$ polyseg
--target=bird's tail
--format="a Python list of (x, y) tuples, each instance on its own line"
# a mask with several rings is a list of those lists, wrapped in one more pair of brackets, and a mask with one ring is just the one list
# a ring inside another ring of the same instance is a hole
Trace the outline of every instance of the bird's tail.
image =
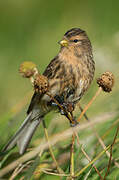
[(18, 130), (15, 134), (5, 146), (2, 151), (3, 152), (9, 150), (15, 146), (17, 144), (19, 149), (19, 153), (22, 154), (24, 153), (27, 148), (34, 133), (36, 129), (40, 123), (41, 122), (41, 118), (37, 117), (36, 116), (33, 120), (32, 115), (32, 111), (26, 118)]

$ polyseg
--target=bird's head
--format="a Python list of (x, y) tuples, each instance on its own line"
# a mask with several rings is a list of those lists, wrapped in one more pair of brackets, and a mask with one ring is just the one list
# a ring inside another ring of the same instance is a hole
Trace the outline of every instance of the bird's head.
[(80, 29), (81, 28), (73, 28), (69, 30), (64, 34), (63, 40), (62, 38), (61, 42), (60, 40), (59, 43), (61, 46), (61, 48), (70, 48), (68, 49), (73, 48), (82, 47), (84, 45), (88, 45), (86, 44), (90, 43), (89, 39), (85, 31)]

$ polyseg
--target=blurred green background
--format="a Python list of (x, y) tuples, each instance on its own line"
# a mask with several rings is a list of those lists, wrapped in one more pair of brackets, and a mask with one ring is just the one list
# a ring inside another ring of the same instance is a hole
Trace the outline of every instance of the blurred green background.
[(58, 53), (59, 47), (57, 43), (62, 37), (65, 32), (69, 29), (73, 27), (79, 27), (86, 30), (86, 31), (89, 36), (93, 46), (94, 52), (94, 58), (96, 62), (96, 72), (108, 70), (115, 72), (118, 68), (117, 64), (119, 65), (118, 61), (119, 55), (118, 51), (119, 45), (119, 1), (115, 0), (115, 1), (110, 0), (106, 1), (100, 0), (101, 1), (96, 0), (88, 1), (78, 0), (72, 1), (74, 0), (66, 1), (62, 0), (58, 1), (52, 0), (53, 1), (34, 0), (23, 0), (17, 1), (13, 0), (5, 1), (1, 0), (0, 3), (0, 83), (1, 81), (0, 90), (0, 113), (3, 113), (8, 110), (24, 96), (28, 92), (30, 88), (30, 84), (25, 80), (18, 75), (18, 70), (20, 63), (26, 60), (29, 60), (34, 62), (38, 65), (40, 72), (43, 72), (46, 66), (54, 56)]
[[(43, 0), (10, 0), (8, 1), (0, 0), (0, 84), (0, 112), (1, 118), (0, 125), (1, 129), (0, 134), (3, 145), (8, 137), (8, 128), (11, 135), (10, 131), (15, 131), (9, 124), (11, 118), (6, 117), (11, 108), (22, 100), (32, 88), (28, 80), (22, 78), (18, 73), (19, 65), (26, 60), (35, 62), (39, 68), (40, 72), (43, 72), (46, 66), (54, 56), (58, 53), (59, 47), (58, 42), (67, 30), (73, 27), (80, 27), (86, 31), (92, 43), (95, 63), (96, 61), (96, 71), (94, 81), (86, 96), (82, 99), (82, 104), (85, 105), (97, 89), (96, 79), (103, 71), (109, 70), (113, 72), (115, 76), (115, 86), (113, 92), (108, 95), (103, 93), (101, 97), (95, 101), (98, 103), (94, 103), (89, 110), (89, 115), (94, 115), (98, 112), (100, 113), (106, 111), (115, 111), (119, 108), (118, 104), (119, 78), (119, 0), (107, 0), (109, 1), (99, 0), (62, 0), (58, 1), (54, 0), (49, 1)], [(25, 116), (25, 113), (27, 109), (27, 105), (20, 115), (14, 118), (13, 118), (17, 125), (17, 120), (21, 122)], [(5, 140), (3, 135), (5, 131)], [(30, 99), (28, 97), (28, 104)]]

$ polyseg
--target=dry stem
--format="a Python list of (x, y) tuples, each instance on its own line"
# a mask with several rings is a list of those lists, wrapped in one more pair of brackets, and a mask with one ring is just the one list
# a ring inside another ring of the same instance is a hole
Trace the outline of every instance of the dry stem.
[[(90, 158), (83, 148), (82, 146), (81, 149), (82, 152), (88, 160), (90, 163), (91, 161), (91, 159)], [(92, 166), (95, 170), (99, 176), (101, 180), (103, 180), (103, 179), (99, 171), (93, 163)], [(80, 144), (78, 134), (76, 132), (77, 141), (80, 146)]]
[(89, 164), (88, 164), (77, 173), (76, 173), (75, 177), (76, 175), (76, 177), (80, 175), (91, 165), (103, 155), (111, 146), (110, 144), (107, 148), (106, 146), (106, 149), (105, 149), (100, 153), (91, 161), (90, 162)]
[(12, 174), (12, 175), (9, 180), (11, 180), (15, 179), (15, 178), (23, 169), (29, 165), (32, 161), (28, 161), (27, 163), (23, 165), (21, 164), (18, 165)]
[[(75, 135), (73, 132), (72, 137), (71, 147), (70, 154), (70, 173), (72, 180), (74, 180), (74, 145), (75, 139)], [(62, 110), (65, 112), (63, 107), (61, 105), (52, 95), (47, 92), (46, 93), (50, 98), (51, 96), (51, 98), (61, 109)], [(74, 124), (73, 117), (72, 113), (71, 115), (68, 111), (66, 112), (68, 117), (70, 119), (70, 123), (71, 121), (73, 125)], [(55, 166), (57, 166), (57, 170), (59, 171), (60, 174), (61, 170), (59, 168), (58, 164)], [(51, 152), (52, 157), (53, 155)], [(51, 158), (55, 159), (53, 157)], [(55, 163), (57, 163), (56, 160)], [(49, 148), (51, 151), (50, 147)]]
[(102, 90), (102, 89), (103, 88), (99, 87), (96, 93), (89, 102), (84, 109), (80, 115), (77, 121), (78, 122), (79, 122), (87, 110), (91, 105), (96, 98), (100, 93)]
[(110, 152), (110, 158), (109, 159), (107, 171), (104, 177), (104, 180), (105, 180), (107, 175), (108, 175), (110, 169), (112, 157), (112, 149), (116, 141), (117, 135), (118, 135), (119, 127), (118, 125), (117, 130), (115, 136), (111, 145)]
[[(8, 165), (2, 169), (1, 169), (0, 173), (0, 177), (2, 177), (6, 174), (14, 169), (21, 163), (23, 163), (35, 157), (41, 150), (41, 149), (45, 149), (44, 150), (48, 148), (48, 143), (42, 143), (44, 144), (40, 144), (37, 148), (33, 148), (35, 149), (27, 153), (13, 162)], [(115, 113), (111, 114), (110, 115), (109, 113), (104, 116), (104, 115), (100, 117), (98, 115), (98, 118), (94, 120), (92, 121), (94, 122), (88, 122), (82, 125), (74, 127), (75, 132), (76, 132), (89, 128), (91, 124), (95, 124), (103, 122), (104, 123), (105, 121), (109, 121), (110, 119), (108, 118), (113, 118), (115, 117)], [(73, 134), (72, 129), (73, 128), (70, 128), (68, 129), (61, 133), (61, 132), (55, 135), (51, 138), (50, 143), (51, 145), (55, 145), (56, 143), (66, 139), (72, 135)]]
[(72, 136), (71, 148), (70, 153), (70, 173), (72, 180), (74, 180), (74, 149), (75, 137), (75, 133), (73, 133)]
[(56, 166), (57, 170), (59, 173), (63, 173), (63, 171), (59, 166), (57, 162), (53, 153), (53, 151), (50, 143), (49, 140), (48, 134), (45, 122), (43, 119), (42, 122), (45, 134), (46, 139), (48, 143), (50, 154)]

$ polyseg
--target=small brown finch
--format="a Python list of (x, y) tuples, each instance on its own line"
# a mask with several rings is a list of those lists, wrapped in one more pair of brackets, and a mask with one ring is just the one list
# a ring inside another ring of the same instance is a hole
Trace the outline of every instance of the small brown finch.
[[(48, 78), (49, 86), (49, 91), (52, 96), (65, 108), (65, 104), (71, 103), (75, 106), (75, 105), (81, 98), (89, 87), (93, 79), (94, 75), (95, 68), (95, 64), (93, 60), (92, 49), (91, 43), (85, 31), (84, 31), (79, 28), (72, 28), (64, 34), (63, 39), (59, 42), (61, 46), (60, 50), (56, 57), (49, 64), (43, 74), (45, 76)], [(19, 154), (23, 154), (27, 148), (30, 141), (36, 129), (44, 117), (49, 111), (53, 110), (56, 105), (47, 94), (35, 92), (32, 98), (31, 103), (27, 112), (27, 116), (20, 128), (13, 137), (4, 148), (3, 151), (9, 150), (10, 149), (17, 144), (19, 148)]]

